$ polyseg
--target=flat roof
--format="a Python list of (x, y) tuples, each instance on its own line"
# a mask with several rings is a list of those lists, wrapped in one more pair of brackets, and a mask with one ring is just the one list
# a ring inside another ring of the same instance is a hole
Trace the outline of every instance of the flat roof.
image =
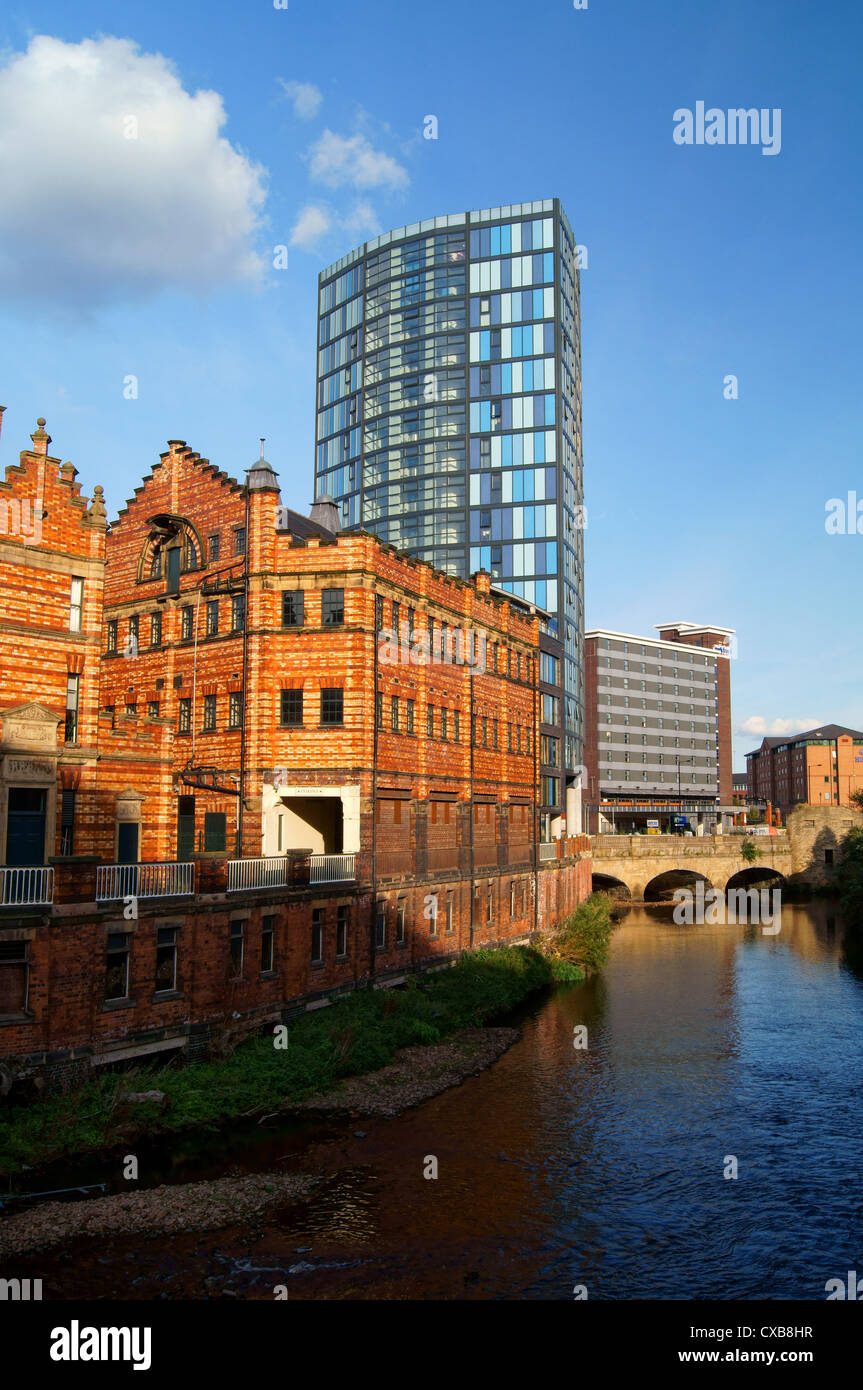
[(675, 628), (681, 631), (694, 633), (699, 632), (716, 632), (722, 634), (735, 634), (735, 629), (725, 625), (697, 624), (685, 621), (673, 621), (675, 622), (659, 623), (654, 625), (657, 630)]
[(677, 652), (690, 651), (694, 652), (700, 650), (718, 657), (717, 653), (713, 652), (711, 648), (697, 648), (688, 644), (671, 642), (643, 634), (639, 635), (628, 633), (623, 633), (608, 629), (593, 629), (585, 633), (585, 640), (596, 637), (603, 637), (636, 642), (649, 646), (664, 648)]

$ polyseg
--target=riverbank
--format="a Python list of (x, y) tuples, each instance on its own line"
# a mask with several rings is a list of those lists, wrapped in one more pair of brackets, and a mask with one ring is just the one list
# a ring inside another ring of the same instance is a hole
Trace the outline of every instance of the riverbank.
[[(6, 1217), (0, 1224), (0, 1258), (32, 1254), (84, 1236), (111, 1236), (158, 1232), (177, 1234), (217, 1230), (252, 1219), (271, 1205), (306, 1200), (321, 1178), (308, 1173), (267, 1172), (193, 1183), (163, 1185), (150, 1189), (78, 1201), (43, 1203), (31, 1209)], [(392, 1117), (435, 1096), (486, 1069), (521, 1036), (518, 1029), (499, 1027), (462, 1030), (444, 1044), (402, 1048), (387, 1067), (339, 1082), (333, 1090), (310, 1097), (291, 1108), (301, 1111), (374, 1117)]]
[[(506, 946), (494, 951), (475, 951), (450, 968), (396, 991), (361, 990), (328, 1007), (300, 1017), (285, 1030), (245, 1041), (227, 1058), (188, 1066), (144, 1067), (120, 1074), (101, 1075), (71, 1094), (7, 1108), (0, 1126), (0, 1174), (9, 1177), (55, 1160), (101, 1151), (128, 1151), (135, 1140), (219, 1127), (238, 1118), (286, 1111), (315, 1100), (312, 1108), (362, 1110), (363, 1100), (386, 1108), (362, 1112), (392, 1114), (458, 1082), (493, 1060), (506, 1043), (500, 1030), (488, 1030), (487, 1038), (467, 1040), (461, 1035), (506, 1015), (533, 993), (553, 983), (555, 966), (534, 948)], [(389, 1067), (404, 1048), (409, 1060), (396, 1062), (396, 1072), (372, 1082), (369, 1076)], [(340, 1104), (330, 1098), (350, 1078), (362, 1078), (352, 1092), (339, 1091)]]

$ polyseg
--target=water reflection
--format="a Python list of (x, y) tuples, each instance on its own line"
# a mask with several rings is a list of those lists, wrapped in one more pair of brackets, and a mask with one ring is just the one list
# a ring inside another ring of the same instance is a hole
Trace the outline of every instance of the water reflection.
[[(610, 963), (602, 978), (555, 992), (526, 1011), (522, 1039), (489, 1070), (397, 1119), (319, 1133), (310, 1147), (297, 1142), (289, 1164), (317, 1169), (325, 1178), (313, 1203), (271, 1212), (255, 1235), (227, 1234), (173, 1241), (136, 1253), (142, 1297), (169, 1255), (182, 1296), (229, 1287), (251, 1297), (272, 1297), (270, 1270), (285, 1271), (291, 1298), (572, 1298), (574, 1286), (584, 1284), (590, 1298), (824, 1298), (826, 1281), (860, 1265), (860, 1162), (863, 993), (860, 950), (847, 942), (834, 904), (783, 905), (781, 932), (774, 936), (748, 925), (676, 926), (668, 909), (631, 909), (615, 933)], [(113, 1271), (90, 1270), (88, 1290), (107, 1297)], [(428, 1154), (438, 1157), (438, 1179), (422, 1176)], [(588, 1048), (573, 1047), (574, 1028), (588, 1028)], [(739, 1176), (725, 1178), (733, 1157)]]

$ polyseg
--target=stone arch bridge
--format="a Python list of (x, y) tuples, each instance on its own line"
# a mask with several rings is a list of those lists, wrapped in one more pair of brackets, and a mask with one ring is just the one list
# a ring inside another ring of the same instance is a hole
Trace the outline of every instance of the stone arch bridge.
[(701, 878), (707, 886), (721, 890), (751, 886), (778, 874), (780, 887), (785, 883), (827, 888), (834, 884), (836, 871), (842, 859), (842, 840), (852, 826), (863, 826), (863, 813), (840, 807), (799, 806), (789, 815), (786, 831), (750, 837), (758, 851), (758, 859), (750, 865), (741, 855), (745, 837), (737, 833), (692, 838), (673, 835), (598, 835), (591, 838), (594, 889), (614, 891), (635, 901), (659, 901), (674, 889)]

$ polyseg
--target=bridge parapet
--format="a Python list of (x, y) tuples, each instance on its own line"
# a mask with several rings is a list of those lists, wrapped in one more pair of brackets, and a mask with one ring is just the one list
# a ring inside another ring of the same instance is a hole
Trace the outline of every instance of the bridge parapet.
[[(742, 859), (742, 843), (746, 837), (735, 835), (688, 837), (673, 835), (605, 835), (591, 836), (593, 859), (645, 858), (670, 858), (677, 859), (715, 857), (727, 860)], [(791, 854), (791, 845), (787, 834), (783, 831), (773, 836), (752, 837), (759, 851), (758, 860), (762, 861)]]

